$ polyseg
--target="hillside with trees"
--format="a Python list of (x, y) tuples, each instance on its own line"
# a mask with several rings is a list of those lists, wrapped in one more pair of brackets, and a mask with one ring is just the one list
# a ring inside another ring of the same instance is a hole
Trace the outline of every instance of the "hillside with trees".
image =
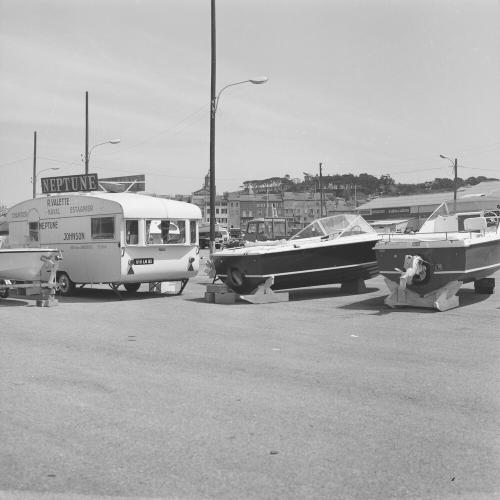
[[(363, 198), (370, 198), (378, 196), (396, 196), (427, 193), (432, 192), (447, 192), (453, 190), (453, 178), (436, 178), (432, 181), (414, 184), (397, 183), (388, 173), (378, 178), (367, 173), (363, 173), (358, 176), (351, 174), (323, 175), (321, 181), (321, 187), (325, 193), (330, 193), (347, 200), (351, 199), (355, 192), (358, 199)], [(242, 185), (243, 190), (248, 193), (263, 194), (269, 193), (280, 194), (287, 192), (309, 192), (320, 191), (320, 178), (319, 174), (313, 175), (304, 172), (304, 179), (293, 179), (288, 174), (283, 177), (272, 177), (264, 179), (244, 181)], [(457, 178), (457, 188), (475, 185), (481, 182), (498, 180), (499, 179), (481, 176), (464, 179)]]

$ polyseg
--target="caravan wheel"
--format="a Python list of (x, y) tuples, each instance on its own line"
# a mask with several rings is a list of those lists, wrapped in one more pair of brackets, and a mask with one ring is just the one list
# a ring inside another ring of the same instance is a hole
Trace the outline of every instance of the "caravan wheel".
[(67, 273), (63, 272), (62, 272), (58, 274), (57, 282), (58, 280), (59, 290), (62, 296), (66, 296), (70, 295), (74, 292), (75, 286), (74, 282), (72, 282)]

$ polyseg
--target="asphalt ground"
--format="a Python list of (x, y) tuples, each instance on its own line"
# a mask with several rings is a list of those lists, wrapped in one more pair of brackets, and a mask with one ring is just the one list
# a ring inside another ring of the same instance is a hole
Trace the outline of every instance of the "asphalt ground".
[(121, 301), (106, 287), (84, 288), (75, 297), (61, 298), (58, 307), (42, 308), (23, 296), (0, 300), (0, 499), (161, 498), (200, 499), (374, 499), (404, 498), (475, 499), (500, 498), (500, 349), (499, 340), (500, 294), (476, 295), (471, 284), (460, 289), (460, 307), (444, 312), (410, 308), (388, 309), (382, 301), (388, 292), (381, 276), (368, 281), (366, 294), (343, 295), (338, 285), (291, 292), (290, 302), (256, 305), (242, 302), (227, 306), (204, 302), (205, 285), (212, 281), (203, 273), (189, 282), (182, 296), (167, 296), (150, 293), (145, 288)]

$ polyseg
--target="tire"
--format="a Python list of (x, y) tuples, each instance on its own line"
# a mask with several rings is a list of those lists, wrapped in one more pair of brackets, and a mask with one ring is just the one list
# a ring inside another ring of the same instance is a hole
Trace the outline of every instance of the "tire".
[(64, 272), (60, 272), (62, 273), (59, 273), (57, 279), (59, 287), (59, 291), (62, 296), (68, 296), (74, 293), (75, 287), (75, 283), (71, 281), (68, 274)]
[(141, 283), (125, 283), (124, 286), (127, 292), (130, 293), (136, 293), (139, 289), (141, 285)]
[(227, 285), (235, 291), (240, 292), (243, 287), (245, 279), (245, 273), (238, 268), (234, 267), (232, 268), (228, 268), (227, 273)]
[(8, 298), (9, 294), (9, 289), (8, 288), (0, 290), (0, 298)]

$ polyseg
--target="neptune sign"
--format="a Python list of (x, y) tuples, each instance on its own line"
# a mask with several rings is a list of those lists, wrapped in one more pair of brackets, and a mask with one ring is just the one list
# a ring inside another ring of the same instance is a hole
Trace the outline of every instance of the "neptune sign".
[(42, 193), (58, 193), (71, 192), (94, 191), (98, 190), (98, 178), (97, 174), (82, 174), (78, 175), (64, 176), (41, 178), (42, 189)]

